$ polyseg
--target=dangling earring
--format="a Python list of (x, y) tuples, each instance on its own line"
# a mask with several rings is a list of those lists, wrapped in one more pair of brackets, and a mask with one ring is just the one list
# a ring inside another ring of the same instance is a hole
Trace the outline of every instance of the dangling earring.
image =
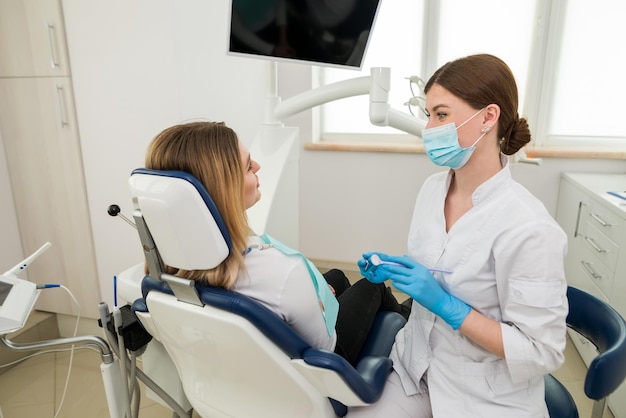
[(485, 126), (481, 131), (483, 133), (487, 133), (491, 128), (491, 126), (489, 125)]

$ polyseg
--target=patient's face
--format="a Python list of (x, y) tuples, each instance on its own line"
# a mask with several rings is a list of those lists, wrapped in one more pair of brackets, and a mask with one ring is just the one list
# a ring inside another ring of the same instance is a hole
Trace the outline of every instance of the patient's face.
[(249, 151), (241, 141), (239, 141), (239, 147), (244, 170), (244, 196), (246, 209), (251, 207), (260, 200), (261, 195), (258, 178), (256, 174), (260, 168), (260, 166), (256, 161), (252, 160)]

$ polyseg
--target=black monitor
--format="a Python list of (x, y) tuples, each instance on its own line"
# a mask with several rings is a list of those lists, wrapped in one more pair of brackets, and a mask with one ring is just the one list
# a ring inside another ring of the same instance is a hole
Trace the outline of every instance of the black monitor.
[(361, 69), (381, 0), (231, 0), (228, 52), (233, 55), (299, 62), (343, 68)]

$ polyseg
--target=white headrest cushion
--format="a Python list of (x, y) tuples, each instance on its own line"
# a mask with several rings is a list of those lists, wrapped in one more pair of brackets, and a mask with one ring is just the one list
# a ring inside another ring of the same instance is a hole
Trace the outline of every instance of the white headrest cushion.
[(212, 269), (225, 260), (229, 253), (229, 245), (216, 222), (222, 223), (221, 216), (217, 212), (218, 222), (214, 217), (196, 187), (188, 179), (134, 172), (129, 179), (130, 190), (136, 205), (141, 211), (164, 263), (169, 266), (187, 270), (199, 270)]

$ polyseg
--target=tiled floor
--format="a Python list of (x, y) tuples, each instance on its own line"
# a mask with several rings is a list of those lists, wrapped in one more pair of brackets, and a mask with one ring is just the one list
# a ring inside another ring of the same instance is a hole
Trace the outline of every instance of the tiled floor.
[[(0, 404), (3, 418), (52, 418), (59, 406), (65, 383), (70, 355), (66, 351), (35, 356), (23, 362), (0, 375)], [(88, 349), (75, 350), (72, 369), (64, 403), (58, 418), (104, 418), (109, 417), (99, 366), (101, 362), (99, 353)], [(577, 401), (581, 417), (590, 417), (591, 405), (582, 393), (584, 367), (574, 347), (568, 346), (566, 355), (567, 359), (566, 365), (555, 374), (567, 386)], [(158, 418), (172, 418), (172, 412), (145, 396), (142, 384), (142, 393), (139, 417)], [(604, 418), (613, 417), (608, 410)]]
[[(62, 406), (59, 410), (63, 396), (70, 358), (70, 351), (55, 351), (31, 357), (11, 367), (2, 366), (28, 354), (0, 347), (0, 418), (108, 418), (109, 414), (100, 367), (102, 360), (99, 352), (84, 348), (75, 350), (68, 386)], [(75, 319), (36, 311), (30, 315), (29, 323), (20, 331), (7, 337), (12, 341), (18, 342), (47, 340), (74, 333)], [(584, 396), (583, 389), (585, 367), (574, 345), (568, 340), (565, 356), (566, 360), (565, 365), (554, 374), (568, 389), (576, 401), (581, 418), (590, 417), (592, 402)], [(169, 418), (173, 416), (172, 411), (146, 396), (144, 384), (140, 384), (141, 398), (139, 418)], [(94, 319), (82, 319), (78, 331), (78, 335), (104, 335)], [(397, 292), (396, 296), (401, 302), (407, 296)], [(608, 409), (603, 418), (614, 418)], [(142, 367), (141, 360), (137, 364)], [(320, 269), (324, 270), (323, 264)]]
[[(65, 397), (63, 396), (67, 378), (71, 354), (67, 345), (62, 350), (52, 349), (22, 361), (13, 366), (0, 369), (0, 418), (76, 418), (80, 417), (99, 418), (109, 418), (109, 413), (100, 366), (102, 362), (100, 353), (94, 349), (86, 348), (75, 349)], [(54, 339), (59, 337), (56, 318), (49, 318), (49, 314), (34, 312), (28, 320), (32, 323), (16, 334), (11, 334), (7, 337), (14, 342), (38, 341)], [(144, 386), (140, 385), (141, 390), (140, 417), (161, 418), (172, 417), (171, 411), (145, 396)], [(78, 335), (92, 335), (103, 336), (102, 330), (97, 325), (95, 320), (83, 320)], [(0, 351), (1, 366), (32, 353), (11, 351), (3, 347)], [(54, 332), (46, 331), (51, 328), (55, 328)]]

